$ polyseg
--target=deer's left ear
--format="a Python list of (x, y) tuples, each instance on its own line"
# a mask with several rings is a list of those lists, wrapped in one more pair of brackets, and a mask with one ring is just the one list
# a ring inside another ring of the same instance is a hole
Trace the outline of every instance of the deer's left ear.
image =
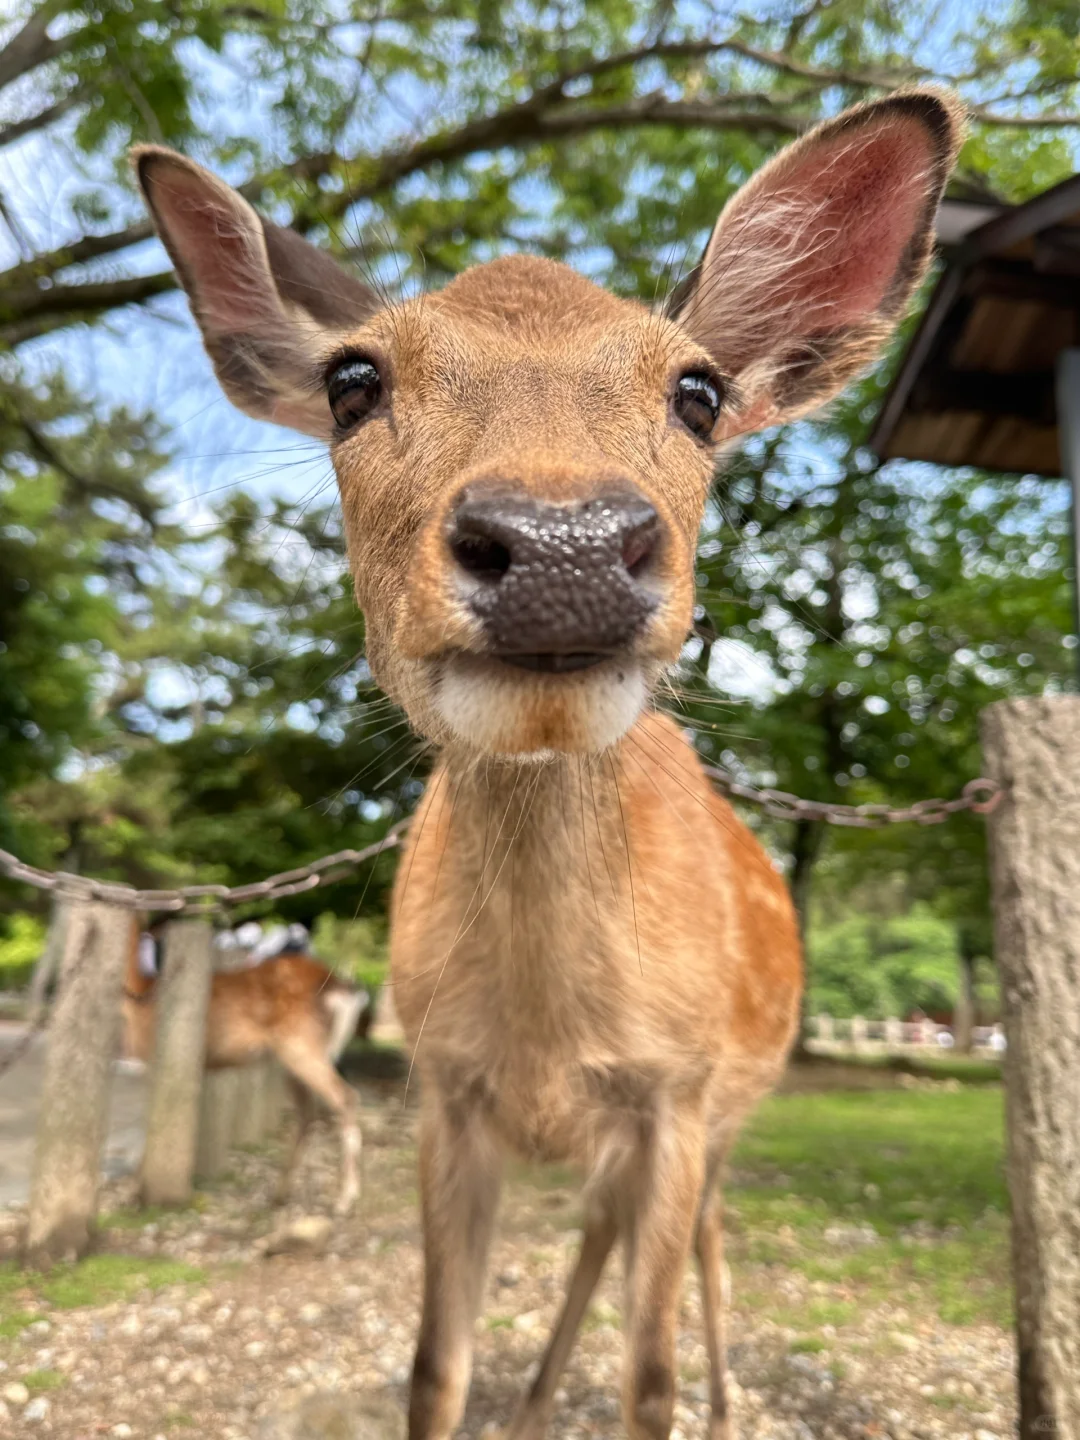
[(368, 287), (296, 233), (264, 221), (238, 193), (202, 167), (169, 149), (143, 145), (132, 152), (138, 179), (154, 223), (185, 290), (222, 387), (233, 402), (250, 415), (292, 427), (322, 439), (331, 438), (331, 416), (325, 394), (312, 384), (320, 354), (325, 354), (331, 342), (363, 324), (380, 309), (380, 301)]
[(924, 274), (931, 254), (935, 213), (962, 139), (962, 110), (958, 100), (935, 90), (913, 90), (849, 110), (814, 130), (775, 157), (731, 199), (720, 216), (701, 263), (676, 302), (673, 314), (710, 353), (724, 372), (737, 378), (744, 403), (728, 430), (734, 434), (792, 418), (821, 405), (876, 358)]

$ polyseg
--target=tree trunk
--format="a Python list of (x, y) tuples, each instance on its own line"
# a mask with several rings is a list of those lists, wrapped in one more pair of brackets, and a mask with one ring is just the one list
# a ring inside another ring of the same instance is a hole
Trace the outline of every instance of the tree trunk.
[(47, 1265), (58, 1258), (82, 1254), (89, 1244), (99, 1188), (101, 1151), (105, 1140), (112, 1062), (117, 1044), (123, 974), (131, 941), (132, 912), (94, 901), (72, 905), (58, 995), (49, 1033), (30, 1194), (26, 1254), (31, 1265)]
[(1023, 1440), (1080, 1436), (1080, 697), (1000, 701), (984, 711), (981, 730), (988, 774), (1007, 788), (989, 831), (996, 939), (1007, 1046), (1004, 1069), (1018, 1343), (1019, 1433)]
[(958, 938), (959, 982), (958, 994), (954, 1012), (954, 1048), (957, 1053), (970, 1054), (973, 1048), (973, 1033), (976, 1020), (976, 999), (975, 978), (976, 954), (965, 930), (962, 926)]
[(156, 1023), (147, 1116), (147, 1138), (140, 1180), (143, 1204), (181, 1205), (190, 1200), (197, 1142), (200, 1099), (204, 1066), (207, 1009), (210, 991), (212, 962), (212, 936), (210, 924), (199, 920), (176, 920), (166, 926), (162, 972), (155, 990)]
[(823, 823), (818, 821), (799, 820), (795, 822), (792, 849), (793, 860), (790, 887), (798, 918), (800, 937), (805, 951), (808, 930), (813, 866), (820, 852), (823, 838)]
[[(790, 883), (791, 894), (796, 909), (805, 968), (813, 866), (820, 852), (824, 835), (823, 823), (815, 821), (797, 820), (794, 825), (792, 848), (793, 859)], [(807, 993), (804, 987), (800, 1010), (800, 1025), (792, 1053), (792, 1059), (807, 1059), (811, 1053), (806, 1047), (807, 1024)]]

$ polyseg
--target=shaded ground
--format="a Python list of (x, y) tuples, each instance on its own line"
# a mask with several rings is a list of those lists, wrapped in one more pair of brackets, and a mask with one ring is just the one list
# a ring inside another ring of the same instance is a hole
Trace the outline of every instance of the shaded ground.
[[(729, 1256), (733, 1267), (732, 1397), (743, 1440), (989, 1439), (1013, 1434), (1004, 1198), (1000, 1169), (1000, 1095), (993, 1089), (914, 1081), (916, 1088), (779, 1096), (764, 1108), (740, 1148), (728, 1193)], [(259, 1242), (276, 1222), (268, 1206), (273, 1155), (238, 1154), (233, 1175), (186, 1212), (148, 1215), (127, 1209), (123, 1183), (110, 1186), (100, 1255), (37, 1283), (0, 1267), (0, 1391), (15, 1386), (0, 1431), (87, 1440), (100, 1435), (261, 1440), (266, 1417), (308, 1390), (361, 1391), (404, 1403), (422, 1269), (416, 1217), (414, 1113), (402, 1109), (400, 1085), (364, 1083), (365, 1195), (359, 1216), (334, 1225), (327, 1258), (264, 1258)], [(576, 1245), (577, 1191), (567, 1173), (518, 1169), (509, 1178), (484, 1315), (478, 1325), (476, 1374), (463, 1436), (494, 1435), (507, 1417), (554, 1316)], [(560, 1440), (617, 1435), (621, 1286), (614, 1266), (595, 1302), (566, 1375), (552, 1435)], [(705, 1366), (696, 1283), (690, 1275), (685, 1288), (678, 1344), (682, 1387), (675, 1440), (705, 1436)], [(292, 1215), (323, 1211), (333, 1190), (334, 1147), (323, 1134), (306, 1165)], [(17, 1214), (8, 1214), (6, 1244), (13, 1245)]]

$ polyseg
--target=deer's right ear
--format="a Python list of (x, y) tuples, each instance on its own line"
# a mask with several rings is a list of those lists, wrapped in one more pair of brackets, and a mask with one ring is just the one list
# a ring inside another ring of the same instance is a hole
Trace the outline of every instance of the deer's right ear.
[(928, 89), (901, 92), (842, 113), (779, 153), (726, 204), (698, 268), (674, 299), (670, 312), (737, 382), (743, 410), (732, 418), (732, 435), (796, 417), (819, 406), (872, 363), (886, 342), (926, 270), (932, 250), (934, 215), (962, 139), (963, 113), (959, 102), (947, 94)]
[(146, 145), (132, 151), (137, 177), (155, 225), (189, 299), (220, 382), (230, 399), (245, 412), (327, 440), (333, 426), (325, 395), (311, 385), (320, 355), (326, 353), (328, 339), (361, 325), (382, 306), (373, 291), (296, 233), (264, 221), (238, 193), (200, 166), (173, 151)]

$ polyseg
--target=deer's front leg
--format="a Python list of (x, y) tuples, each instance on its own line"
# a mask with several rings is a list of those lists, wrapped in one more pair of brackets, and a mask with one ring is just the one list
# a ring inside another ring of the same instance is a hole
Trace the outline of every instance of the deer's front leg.
[(422, 1319), (413, 1369), (409, 1409), (409, 1440), (448, 1440), (462, 1417), (471, 1371), (474, 1323), (482, 1295), (486, 1262), (498, 1197), (500, 1158), (477, 1108), (459, 1100), (448, 1101), (437, 1089), (427, 1086), (422, 1110), (420, 1136), (420, 1179), (425, 1265)]
[(705, 1133), (698, 1117), (657, 1113), (648, 1127), (638, 1159), (637, 1182), (629, 1193), (631, 1208), (626, 1218), (626, 1330), (622, 1404), (624, 1423), (631, 1440), (668, 1440), (673, 1422), (676, 1376), (676, 1328), (683, 1280), (692, 1246), (704, 1177)]

